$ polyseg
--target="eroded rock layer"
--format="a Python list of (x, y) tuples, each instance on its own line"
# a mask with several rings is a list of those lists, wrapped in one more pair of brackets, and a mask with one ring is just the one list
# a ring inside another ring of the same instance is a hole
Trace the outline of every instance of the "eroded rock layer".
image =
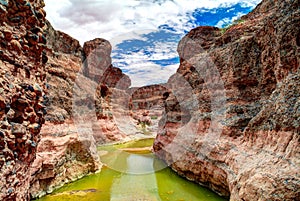
[(163, 159), (176, 171), (182, 176), (209, 187), (215, 191), (235, 201), (242, 200), (298, 200), (300, 193), (300, 177), (299, 173), (300, 155), (300, 110), (300, 87), (299, 82), (300, 46), (299, 42), (300, 28), (300, 15), (299, 4), (297, 0), (274, 1), (263, 0), (254, 11), (243, 17), (232, 26), (222, 30), (212, 27), (199, 27), (192, 30), (181, 40), (178, 46), (178, 51), (180, 58), (180, 65), (176, 75), (172, 76), (168, 82), (173, 95), (169, 96), (165, 102), (166, 112), (153, 148), (157, 155)]
[(95, 142), (93, 139), (81, 135), (78, 131), (75, 125), (69, 122), (65, 122), (64, 124), (58, 124), (54, 126), (50, 123), (46, 123), (41, 130), (41, 140), (39, 143), (36, 158), (31, 166), (31, 173), (32, 177), (31, 182), (30, 193), (32, 198), (40, 197), (62, 186), (67, 183), (74, 181), (96, 171), (100, 170), (101, 166), (99, 160)]
[(141, 133), (147, 134), (155, 137), (157, 132), (158, 127), (158, 123), (161, 117), (164, 110), (164, 105), (163, 100), (167, 97), (165, 97), (168, 92), (167, 86), (164, 84), (155, 84), (147, 86), (139, 87), (133, 87), (128, 89), (127, 92), (129, 96), (128, 109), (132, 117), (132, 121), (136, 124), (139, 129)]

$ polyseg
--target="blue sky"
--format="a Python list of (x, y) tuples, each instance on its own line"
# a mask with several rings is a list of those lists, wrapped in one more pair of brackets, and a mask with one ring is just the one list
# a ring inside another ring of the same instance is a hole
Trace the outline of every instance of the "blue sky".
[(46, 6), (47, 18), (55, 28), (64, 32), (79, 40), (82, 45), (86, 41), (99, 37), (107, 39), (112, 43), (113, 47), (112, 57), (114, 66), (120, 67), (125, 73), (129, 75), (132, 81), (132, 86), (141, 86), (150, 84), (166, 82), (169, 77), (176, 72), (179, 65), (178, 55), (176, 51), (179, 40), (191, 29), (202, 25), (206, 25), (222, 27), (243, 15), (251, 11), (260, 1), (260, 0), (193, 0), (125, 0), (121, 1), (111, 0), (45, 0)]

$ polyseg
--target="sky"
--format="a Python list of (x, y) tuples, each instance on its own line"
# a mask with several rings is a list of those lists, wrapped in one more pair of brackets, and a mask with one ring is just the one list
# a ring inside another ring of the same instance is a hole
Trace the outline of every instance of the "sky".
[(113, 47), (112, 55), (113, 65), (120, 68), (131, 78), (132, 86), (142, 86), (146, 85), (166, 82), (171, 75), (175, 73), (179, 65), (179, 59), (176, 51), (179, 40), (190, 30), (198, 26), (205, 25), (223, 27), (229, 24), (243, 15), (251, 11), (261, 0), (117, 0), (44, 0), (46, 5), (47, 18), (51, 23), (55, 29), (62, 31), (66, 33), (80, 41), (81, 45), (86, 41), (96, 38), (103, 38), (109, 40)]

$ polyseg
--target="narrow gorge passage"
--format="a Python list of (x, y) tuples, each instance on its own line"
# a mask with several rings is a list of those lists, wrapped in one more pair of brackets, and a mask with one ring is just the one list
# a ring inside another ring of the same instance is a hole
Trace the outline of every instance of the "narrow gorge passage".
[[(100, 173), (90, 175), (82, 179), (66, 185), (51, 194), (37, 200), (41, 201), (86, 200), (91, 201), (95, 200), (106, 201), (144, 200), (151, 201), (188, 201), (192, 200), (197, 201), (226, 201), (213, 192), (194, 183), (186, 180), (180, 177), (169, 168), (166, 168), (165, 164), (148, 151), (134, 153), (134, 149), (140, 150), (140, 148), (148, 147), (153, 144), (153, 138), (139, 140), (117, 145), (110, 145), (102, 146), (98, 148), (101, 159), (105, 165)], [(130, 152), (121, 150), (130, 150)]]

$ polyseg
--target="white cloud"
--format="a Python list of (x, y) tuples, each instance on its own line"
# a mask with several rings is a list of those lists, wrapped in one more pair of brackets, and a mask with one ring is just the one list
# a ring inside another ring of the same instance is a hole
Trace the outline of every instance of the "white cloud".
[(231, 18), (225, 18), (219, 21), (215, 26), (220, 28), (225, 26), (240, 18), (240, 17), (244, 14), (240, 12), (236, 14), (237, 15)]
[(154, 45), (155, 45), (153, 49), (149, 51), (154, 52), (154, 54), (152, 54), (150, 59), (156, 60), (167, 59), (173, 58), (178, 56), (178, 54), (175, 47), (176, 47), (178, 43), (174, 41), (175, 42), (164, 42), (166, 43), (160, 42), (155, 42)]
[(139, 63), (132, 65), (131, 66), (129, 70), (130, 70), (127, 74), (131, 79), (132, 85), (130, 86), (134, 87), (145, 86), (145, 85), (154, 84), (165, 83), (171, 75), (175, 73), (178, 67), (178, 64), (170, 65), (163, 68), (159, 65), (147, 61), (143, 63)]
[(232, 21), (230, 18), (225, 18), (221, 20), (216, 24), (216, 27), (222, 27), (226, 25)]
[[(175, 73), (178, 67), (178, 63), (166, 66), (162, 66), (150, 61), (153, 60), (170, 59), (178, 56), (176, 52), (172, 49), (167, 49), (170, 51), (165, 51), (167, 46), (171, 45), (171, 43), (158, 43), (152, 48), (147, 46), (147, 49), (143, 49), (137, 52), (133, 52), (129, 54), (123, 53), (125, 54), (119, 54), (120, 59), (115, 59), (115, 62), (121, 64), (117, 67), (121, 67), (131, 79), (133, 87), (166, 82), (170, 76)], [(153, 54), (147, 55), (143, 52), (146, 50)]]
[(145, 0), (135, 1), (137, 0), (125, 0), (121, 1), (113, 0), (45, 0), (46, 5), (47, 17), (55, 28), (63, 31), (78, 39), (82, 43), (97, 37), (101, 37), (110, 40), (117, 36), (124, 35), (123, 38), (128, 40), (134, 36), (127, 34), (136, 30), (156, 30), (159, 25), (165, 24), (169, 24), (179, 31), (180, 31), (192, 28), (192, 24), (187, 24), (191, 16), (186, 15), (197, 8), (205, 8), (210, 9), (219, 7), (229, 6), (238, 3), (243, 3), (244, 6), (250, 6), (254, 7), (261, 0), (201, 0), (197, 1), (193, 0), (167, 0), (158, 2)]
[[(142, 34), (155, 33), (160, 25), (166, 24), (174, 30), (178, 35), (183, 35), (185, 31), (192, 29), (196, 26), (191, 21), (193, 18), (192, 14), (195, 9), (200, 9), (205, 13), (209, 9), (213, 9), (221, 7), (229, 7), (238, 3), (245, 7), (254, 7), (262, 0), (163, 0), (72, 0), (45, 0), (46, 6), (47, 18), (55, 28), (64, 32), (79, 40), (82, 45), (86, 41), (96, 38), (104, 38), (110, 41), (113, 47), (117, 48), (116, 45), (130, 39), (149, 40)], [(172, 59), (178, 56), (176, 52), (178, 41), (169, 40), (163, 41), (154, 41), (151, 46), (149, 45), (136, 52), (129, 53), (120, 51), (112, 55), (114, 63), (130, 76), (132, 82), (132, 86), (141, 86), (156, 83), (166, 82), (170, 76), (176, 72), (178, 65), (171, 62), (170, 65), (159, 66), (157, 61)], [(226, 18), (216, 23), (219, 27), (233, 20), (243, 14), (239, 13), (232, 18)], [(118, 54), (117, 58), (113, 57)]]

